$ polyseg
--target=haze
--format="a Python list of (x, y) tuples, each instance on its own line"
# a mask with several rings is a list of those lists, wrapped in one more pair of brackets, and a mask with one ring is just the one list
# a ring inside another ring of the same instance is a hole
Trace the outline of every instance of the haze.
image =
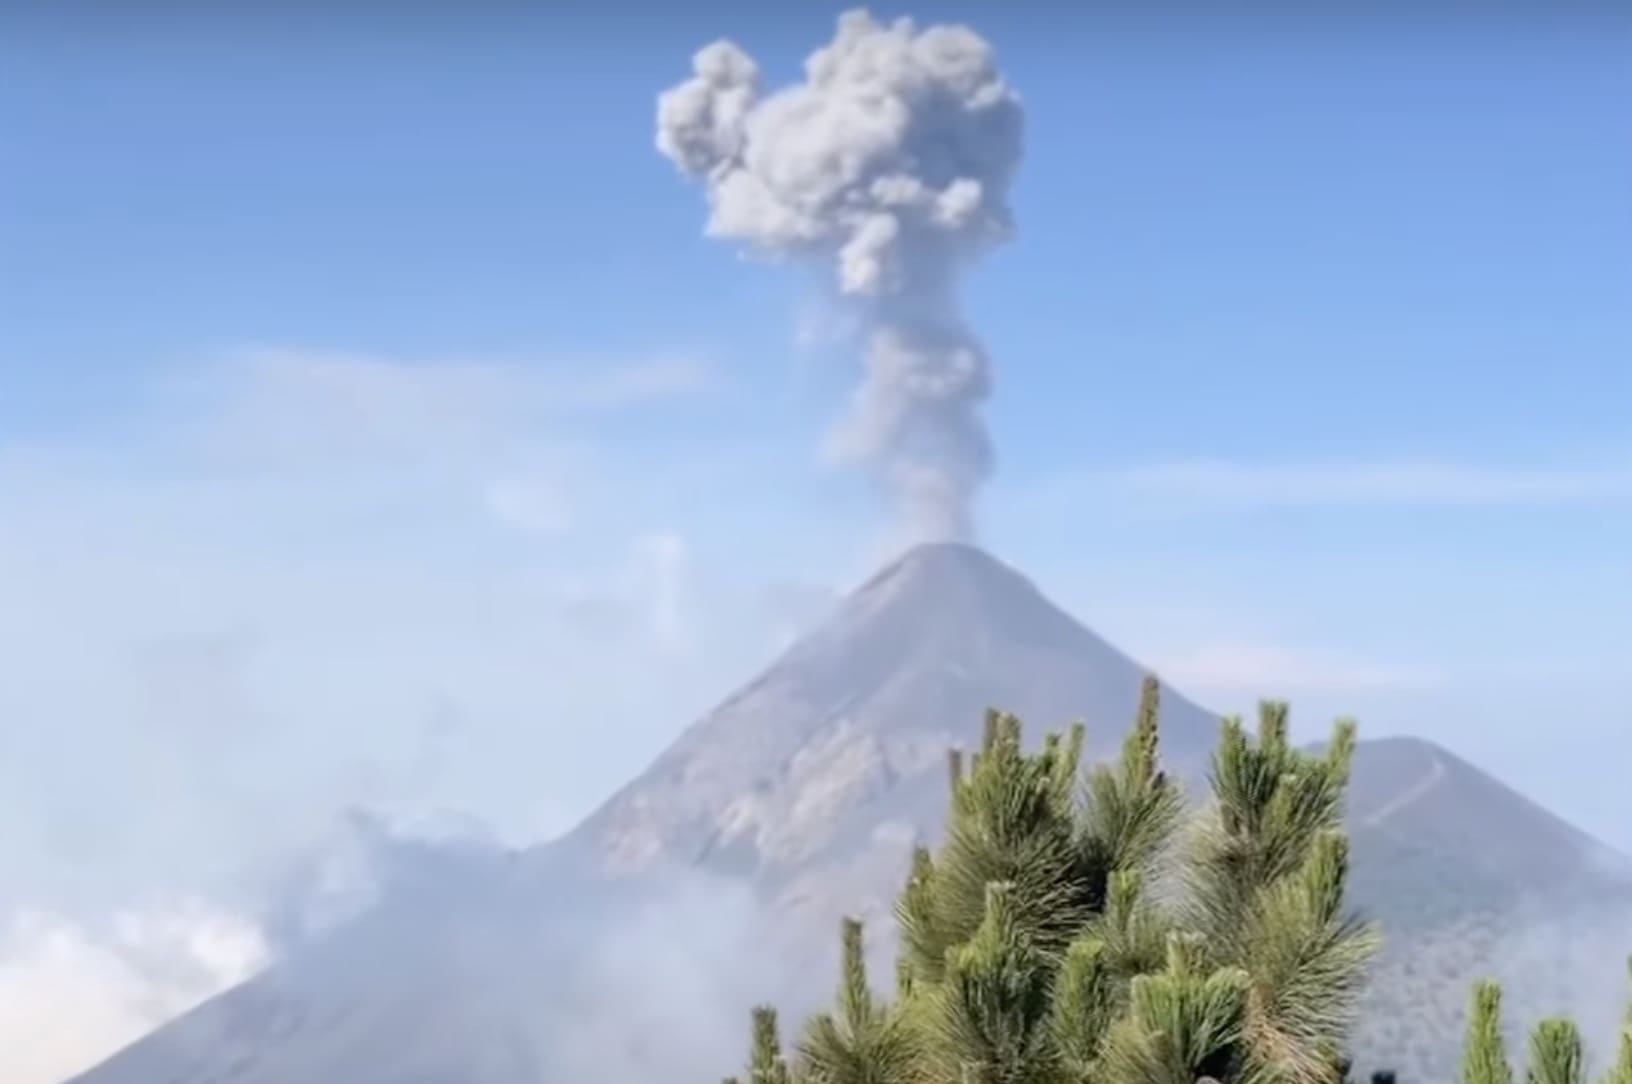
[[(824, 266), (737, 259), (732, 236), (705, 237), (708, 204), (653, 144), (658, 93), (687, 79), (696, 50), (726, 36), (755, 59), (768, 91), (796, 82), (842, 8), (825, 4), (602, 5), (569, 13), (495, 3), (419, 9), (169, 5), (151, 19), (109, 5), (20, 3), (0, 18), (0, 1078), (52, 1084), (256, 967), (304, 935), (289, 909), (314, 853), (344, 871), (350, 810), (409, 834), (534, 843), (566, 831), (903, 544), (900, 487), (879, 454), (824, 454), (864, 375), (856, 343), (870, 328)], [(1626, 137), (1632, 17), (1607, 5), (1536, 3), (1488, 15), (1207, 19), (1202, 14), (921, 3), (875, 14), (974, 26), (1025, 106), (1025, 153), (1010, 193), (1014, 234), (968, 269), (960, 312), (990, 357), (990, 466), (956, 473), (958, 501), (930, 534), (971, 534), (1091, 627), (1215, 711), (1284, 695), (1308, 739), (1352, 713), (1365, 734), (1432, 738), (1614, 847), (1632, 852), (1632, 566), (1632, 144)]]

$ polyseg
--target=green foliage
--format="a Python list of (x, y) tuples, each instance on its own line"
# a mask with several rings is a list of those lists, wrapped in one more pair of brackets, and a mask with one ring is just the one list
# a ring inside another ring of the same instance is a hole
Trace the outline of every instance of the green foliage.
[(1486, 981), (1477, 985), (1474, 992), (1463, 1063), (1462, 1084), (1512, 1084), (1513, 1074), (1507, 1056), (1501, 1018), (1501, 989), (1497, 983)]
[(1527, 1081), (1531, 1084), (1584, 1084), (1584, 1051), (1581, 1037), (1575, 1022), (1565, 1019), (1549, 1019), (1539, 1023), (1532, 1034), (1530, 1060)]
[[(748, 1075), (744, 1084), (789, 1084), (791, 1073), (781, 1050), (776, 1009), (764, 1005), (754, 1008), (752, 1015), (752, 1036)], [(735, 1078), (727, 1078), (727, 1084), (740, 1084)]]
[(1161, 971), (1132, 978), (1129, 1011), (1110, 1028), (1100, 1056), (1097, 1077), (1127, 1084), (1192, 1084), (1199, 1079), (1240, 1080), (1249, 1063), (1246, 1030), (1252, 979), (1242, 968), (1205, 969), (1199, 938), (1175, 933), (1170, 939), (1167, 966)]
[[(1615, 1060), (1604, 1078), (1603, 1084), (1632, 1084), (1632, 1000), (1629, 1000), (1624, 1021), (1618, 1037)], [(1632, 960), (1629, 960), (1629, 972), (1632, 972)]]
[(1065, 1080), (1085, 1080), (1091, 1077), (1098, 1063), (1102, 1042), (1116, 1019), (1120, 992), (1118, 976), (1109, 959), (1104, 942), (1088, 934), (1072, 943), (1056, 979), (1051, 1001), (1049, 1031), (1060, 1073)]
[[(1512, 1084), (1513, 1073), (1506, 1056), (1501, 1019), (1502, 990), (1496, 982), (1486, 980), (1475, 986), (1462, 1074), (1463, 1084)], [(1584, 1043), (1577, 1025), (1569, 1019), (1556, 1018), (1540, 1021), (1530, 1035), (1526, 1084), (1586, 1084)], [(1632, 1002), (1628, 1005), (1626, 1019), (1619, 1034), (1613, 1063), (1603, 1078), (1603, 1084), (1632, 1084)]]
[(1009, 883), (988, 886), (984, 918), (968, 941), (950, 949), (942, 980), (926, 990), (918, 1006), (920, 1024), (925, 1034), (925, 1066), (931, 1079), (973, 1084), (1040, 1082), (1050, 1079), (1053, 1054), (1048, 1027), (1051, 1007), (1051, 975), (1040, 944), (1027, 921), (1019, 895)]
[(915, 1056), (914, 1037), (898, 1009), (879, 1002), (872, 993), (866, 972), (862, 925), (856, 920), (846, 919), (842, 931), (842, 978), (838, 999), (838, 1013), (821, 1013), (810, 1022), (800, 1048), (800, 1080), (821, 1084), (894, 1084), (910, 1080)]
[(950, 756), (951, 805), (943, 844), (917, 852), (896, 910), (900, 939), (895, 1000), (886, 1004), (867, 985), (859, 923), (845, 922), (843, 975), (836, 1008), (810, 1022), (791, 1071), (776, 1052), (773, 1022), (756, 1015), (753, 1080), (821, 1084), (1196, 1084), (1336, 1084), (1345, 1079), (1344, 1040), (1376, 936), (1343, 907), (1349, 860), (1341, 807), (1354, 745), (1353, 724), (1340, 723), (1326, 754), (1312, 757), (1289, 744), (1285, 706), (1264, 704), (1255, 741), (1235, 719), (1226, 723), (1212, 770), (1212, 802), (1187, 824), (1185, 797), (1159, 766), (1159, 684), (1146, 681), (1136, 719), (1116, 761), (1083, 771), (1084, 727), (1046, 736), (1038, 753), (1025, 752), (1017, 718), (989, 712), (977, 754)]

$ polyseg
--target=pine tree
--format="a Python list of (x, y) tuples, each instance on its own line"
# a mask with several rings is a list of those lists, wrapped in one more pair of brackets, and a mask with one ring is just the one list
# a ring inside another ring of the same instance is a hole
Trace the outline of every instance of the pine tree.
[(1219, 1081), (1238, 1079), (1247, 1067), (1246, 1024), (1253, 979), (1239, 967), (1204, 971), (1202, 945), (1196, 936), (1175, 934), (1169, 940), (1167, 965), (1162, 971), (1133, 978), (1129, 1010), (1110, 1030), (1101, 1054), (1098, 1077), (1124, 1084), (1189, 1084), (1203, 1078)]
[[(1038, 753), (1024, 752), (1018, 719), (991, 711), (975, 756), (950, 755), (951, 804), (945, 838), (939, 850), (919, 849), (897, 907), (900, 941), (895, 1004), (883, 1003), (866, 985), (860, 924), (845, 923), (843, 976), (836, 1010), (816, 1017), (807, 1030), (790, 1078), (803, 1084), (1193, 1084), (1338, 1084), (1348, 1076), (1343, 1043), (1375, 934), (1343, 908), (1349, 857), (1340, 819), (1355, 731), (1341, 722), (1326, 755), (1312, 756), (1290, 745), (1284, 705), (1264, 704), (1255, 742), (1236, 719), (1226, 723), (1212, 772), (1212, 802), (1186, 832), (1183, 794), (1159, 767), (1159, 687), (1153, 678), (1144, 685), (1137, 717), (1117, 761), (1082, 772), (1084, 728), (1046, 736)], [(755, 1083), (790, 1079), (775, 1044), (774, 1021), (755, 1015)]]
[(1228, 720), (1213, 771), (1216, 816), (1203, 820), (1188, 868), (1191, 889), (1185, 924), (1202, 934), (1215, 966), (1241, 968), (1250, 975), (1251, 985), (1244, 1039), (1248, 1069), (1290, 1084), (1324, 1084), (1344, 1077), (1343, 1046), (1370, 959), (1377, 946), (1375, 932), (1343, 907), (1349, 867), (1347, 838), (1342, 829), (1343, 800), (1354, 749), (1355, 725), (1341, 720), (1324, 757), (1301, 752), (1290, 744), (1286, 706), (1278, 702), (1261, 705), (1257, 743), (1250, 742), (1238, 720)]
[(1502, 990), (1496, 982), (1484, 981), (1475, 986), (1463, 1060), (1462, 1084), (1512, 1084), (1513, 1074), (1508, 1059), (1501, 1017)]
[(906, 1084), (916, 1054), (911, 1033), (897, 1009), (880, 1003), (871, 992), (866, 971), (862, 923), (847, 918), (842, 925), (842, 974), (837, 1013), (822, 1013), (812, 1019), (800, 1047), (800, 1080), (812, 1084)]
[(1574, 1022), (1566, 1019), (1548, 1019), (1540, 1022), (1532, 1032), (1529, 1068), (1527, 1076), (1528, 1084), (1584, 1084), (1584, 1051), (1580, 1033)]
[(770, 1006), (762, 1005), (754, 1008), (752, 1015), (752, 1034), (748, 1074), (745, 1080), (733, 1077), (725, 1078), (724, 1084), (790, 1084), (791, 1078), (788, 1065), (782, 1053), (776, 1009)]
[[(1507, 1059), (1501, 1019), (1502, 989), (1496, 982), (1485, 980), (1475, 986), (1463, 1064), (1462, 1084), (1512, 1084), (1514, 1074)], [(1540, 1021), (1531, 1032), (1525, 1084), (1585, 1084), (1585, 1047), (1578, 1027), (1571, 1019), (1556, 1018)], [(1628, 1005), (1625, 1021), (1617, 1037), (1614, 1060), (1602, 1080), (1604, 1084), (1632, 1084), (1632, 1004)]]
[[(1602, 1084), (1632, 1084), (1632, 1000), (1629, 1000), (1623, 1025), (1617, 1037), (1616, 1057), (1604, 1079)], [(1632, 960), (1629, 960), (1629, 973), (1632, 973)]]

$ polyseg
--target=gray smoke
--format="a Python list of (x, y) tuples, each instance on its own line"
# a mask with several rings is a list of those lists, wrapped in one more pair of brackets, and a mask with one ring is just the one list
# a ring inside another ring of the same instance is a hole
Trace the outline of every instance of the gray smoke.
[(694, 55), (694, 77), (659, 96), (657, 147), (706, 189), (711, 209), (708, 233), (771, 256), (830, 264), (840, 294), (855, 305), (867, 331), (865, 376), (828, 448), (837, 461), (865, 466), (891, 494), (914, 540), (957, 540), (972, 535), (971, 501), (992, 468), (992, 446), (980, 410), (991, 386), (989, 358), (963, 318), (958, 293), (960, 271), (1012, 231), (1008, 190), (1021, 156), (1023, 116), (1020, 100), (997, 72), (991, 46), (961, 25), (917, 28), (909, 18), (882, 25), (863, 10), (841, 15), (834, 40), (807, 58), (805, 81), (762, 96), (758, 65), (730, 41), (715, 42)]

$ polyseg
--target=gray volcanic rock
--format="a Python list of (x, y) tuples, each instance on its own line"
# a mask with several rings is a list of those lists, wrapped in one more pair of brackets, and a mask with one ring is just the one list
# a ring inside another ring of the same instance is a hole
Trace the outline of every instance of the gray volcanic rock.
[[(739, 1063), (749, 1005), (765, 998), (802, 1012), (832, 987), (838, 917), (866, 918), (881, 964), (890, 952), (890, 912), (915, 841), (935, 838), (945, 817), (947, 747), (974, 744), (988, 706), (1017, 712), (1036, 734), (1079, 718), (1089, 723), (1090, 757), (1113, 753), (1134, 714), (1144, 669), (1053, 606), (1022, 576), (973, 547), (939, 544), (914, 550), (845, 599), (827, 621), (709, 715), (565, 839), (540, 849), (448, 870), (461, 882), (436, 893), (401, 894), (262, 975), (174, 1022), (79, 1079), (79, 1084), (507, 1084), (716, 1080)], [(1350, 802), (1358, 905), (1384, 921), (1389, 937), (1361, 1036), (1361, 1063), (1399, 1068), (1403, 1079), (1449, 1078), (1470, 980), (1519, 967), (1526, 982), (1509, 995), (1515, 1018), (1579, 1006), (1584, 989), (1610, 1013), (1620, 1005), (1623, 954), (1632, 944), (1632, 892), (1624, 860), (1449, 753), (1424, 741), (1393, 739), (1359, 745)], [(1163, 763), (1200, 792), (1219, 720), (1171, 690), (1163, 690)]]
[[(939, 543), (915, 549), (846, 598), (826, 622), (787, 651), (766, 672), (688, 730), (645, 772), (588, 819), (573, 835), (616, 871), (640, 870), (653, 861), (680, 861), (762, 873), (794, 869), (865, 837), (881, 820), (939, 815), (943, 803), (947, 749), (977, 736), (986, 708), (1002, 706), (1041, 728), (1083, 719), (1090, 725), (1089, 755), (1112, 753), (1133, 716), (1145, 670), (1047, 601), (1027, 579), (973, 547)], [(1163, 739), (1169, 762), (1197, 767), (1210, 752), (1217, 735), (1217, 719), (1170, 690), (1165, 694)], [(902, 799), (922, 790), (927, 808), (902, 808)]]

